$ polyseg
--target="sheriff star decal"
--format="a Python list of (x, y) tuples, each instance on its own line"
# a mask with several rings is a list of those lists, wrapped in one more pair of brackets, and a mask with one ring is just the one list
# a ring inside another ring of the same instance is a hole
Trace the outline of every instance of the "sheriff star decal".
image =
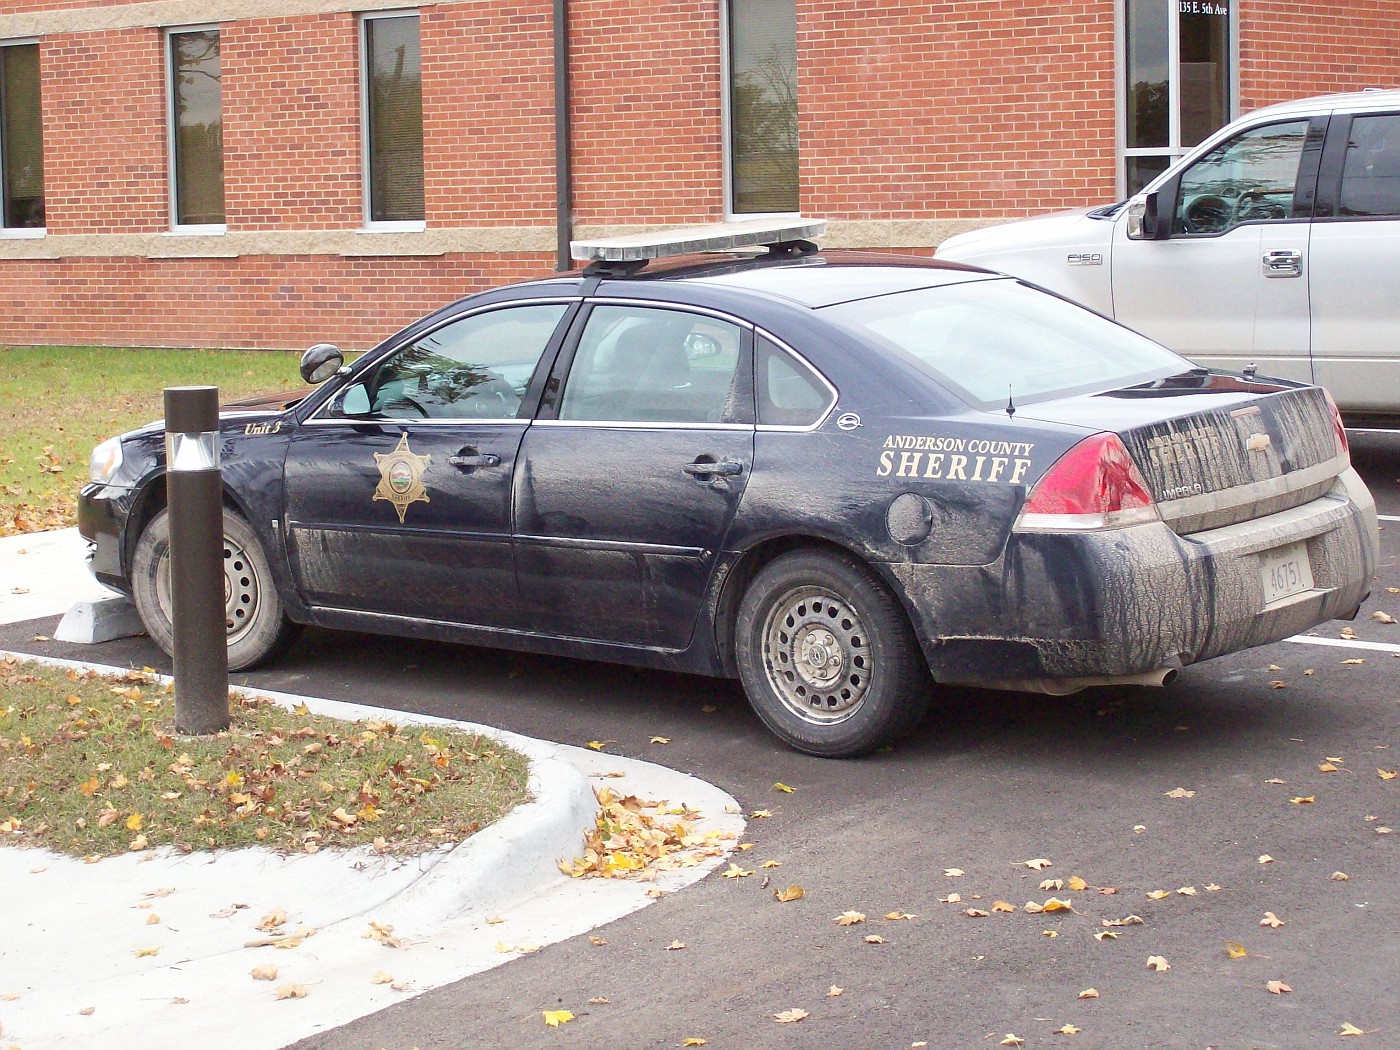
[(373, 496), (373, 501), (386, 500), (393, 504), (403, 524), (408, 506), (417, 501), (431, 502), (421, 478), (431, 456), (414, 454), (409, 447), (407, 435), (403, 434), (397, 447), (388, 454), (373, 453), (382, 477)]

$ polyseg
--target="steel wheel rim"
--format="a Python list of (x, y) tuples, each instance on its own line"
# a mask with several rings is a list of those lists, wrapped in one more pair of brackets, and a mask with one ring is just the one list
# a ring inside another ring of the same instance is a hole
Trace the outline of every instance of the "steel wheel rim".
[(804, 586), (789, 591), (773, 604), (763, 626), (762, 653), (765, 671), (774, 694), (790, 712), (809, 724), (828, 725), (839, 723), (854, 715), (869, 691), (872, 665), (869, 636), (859, 616), (845, 599), (823, 586)]
[[(228, 645), (236, 644), (253, 628), (260, 605), (262, 582), (254, 565), (245, 548), (224, 536), (223, 547), (225, 621)], [(156, 596), (161, 610), (168, 622), (172, 622), (171, 561), (168, 545), (160, 558), (156, 574)]]

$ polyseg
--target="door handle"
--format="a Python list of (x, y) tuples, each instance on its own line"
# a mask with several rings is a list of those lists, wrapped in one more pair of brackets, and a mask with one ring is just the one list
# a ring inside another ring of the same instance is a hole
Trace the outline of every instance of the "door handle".
[(484, 454), (472, 446), (468, 446), (455, 455), (449, 457), (448, 462), (453, 466), (465, 472), (482, 467), (494, 467), (499, 466), (501, 461), (498, 455), (488, 453)]
[(683, 465), (683, 471), (689, 475), (701, 480), (708, 480), (724, 477), (739, 476), (743, 471), (743, 466), (739, 463), (731, 461), (709, 462), (697, 461)]
[(1266, 278), (1293, 278), (1302, 276), (1302, 251), (1295, 249), (1276, 249), (1265, 252), (1262, 258), (1263, 274)]

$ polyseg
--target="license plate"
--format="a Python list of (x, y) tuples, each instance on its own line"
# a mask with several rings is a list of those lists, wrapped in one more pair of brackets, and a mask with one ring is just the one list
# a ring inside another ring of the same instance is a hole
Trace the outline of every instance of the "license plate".
[(1262, 556), (1262, 580), (1265, 606), (1269, 605), (1313, 588), (1314, 584), (1305, 542), (1298, 542), (1266, 552)]

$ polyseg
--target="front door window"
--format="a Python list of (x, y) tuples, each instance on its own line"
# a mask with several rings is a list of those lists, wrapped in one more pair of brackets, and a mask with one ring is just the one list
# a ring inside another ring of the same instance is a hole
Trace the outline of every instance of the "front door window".
[(1254, 128), (1213, 149), (1182, 172), (1173, 233), (1204, 235), (1222, 234), (1245, 222), (1278, 221), (1294, 218), (1294, 197), (1308, 124), (1306, 119)]

